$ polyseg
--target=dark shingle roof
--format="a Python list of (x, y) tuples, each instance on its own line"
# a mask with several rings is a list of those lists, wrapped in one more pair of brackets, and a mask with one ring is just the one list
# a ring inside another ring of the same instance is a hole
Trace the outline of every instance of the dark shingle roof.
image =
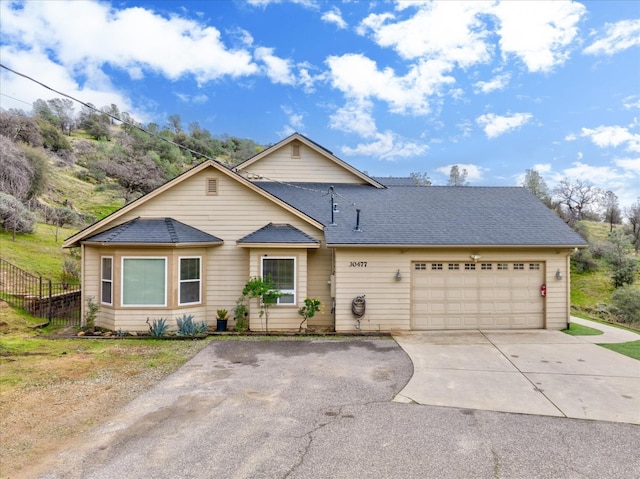
[(171, 218), (136, 218), (83, 240), (87, 242), (123, 244), (123, 243), (156, 244), (205, 243), (224, 243), (221, 239)]
[(250, 234), (238, 240), (237, 244), (250, 243), (276, 243), (299, 244), (319, 244), (319, 241), (296, 228), (288, 224), (277, 224), (269, 223), (269, 224)]
[(416, 186), (416, 180), (410, 177), (371, 177), (375, 180), (381, 184), (388, 187), (397, 186)]
[[(475, 245), (517, 246), (521, 245), (542, 246), (581, 246), (587, 243), (555, 214), (526, 189), (521, 187), (410, 187), (406, 186), (381, 189), (366, 185), (334, 184), (334, 202), (338, 204), (339, 212), (334, 214), (335, 225), (331, 226), (331, 199), (328, 184), (310, 183), (282, 184), (275, 183), (259, 183), (260, 187), (316, 220), (324, 224), (327, 244), (380, 245), (436, 245), (440, 246)], [(356, 231), (356, 209), (360, 209), (360, 231)]]

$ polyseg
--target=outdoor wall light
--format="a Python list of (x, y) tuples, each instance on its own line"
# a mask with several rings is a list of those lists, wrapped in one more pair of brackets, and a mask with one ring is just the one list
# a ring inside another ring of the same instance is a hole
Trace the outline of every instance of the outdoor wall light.
[(557, 280), (562, 280), (563, 278), (563, 276), (560, 270), (558, 268), (555, 275), (555, 276)]
[(401, 281), (402, 279), (402, 275), (399, 269), (398, 268), (396, 275), (395, 274), (395, 278), (397, 281)]
[(474, 262), (476, 262), (482, 257), (478, 254), (471, 254), (470, 257)]

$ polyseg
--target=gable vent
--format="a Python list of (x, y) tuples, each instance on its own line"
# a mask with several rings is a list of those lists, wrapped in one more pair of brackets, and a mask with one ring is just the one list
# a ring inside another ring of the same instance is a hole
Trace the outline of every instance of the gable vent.
[(291, 148), (291, 154), (292, 158), (300, 158), (300, 144), (298, 143), (292, 143)]
[(206, 194), (209, 195), (217, 195), (218, 193), (218, 179), (216, 178), (207, 178), (206, 183)]

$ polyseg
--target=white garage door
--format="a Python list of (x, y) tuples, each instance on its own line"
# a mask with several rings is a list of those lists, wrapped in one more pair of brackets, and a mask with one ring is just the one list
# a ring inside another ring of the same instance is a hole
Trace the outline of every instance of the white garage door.
[(540, 293), (540, 288), (544, 281), (544, 264), (533, 262), (519, 263), (515, 262), (467, 263), (441, 261), (443, 262), (415, 262), (412, 266), (412, 326), (413, 330), (452, 329), (497, 329), (544, 328), (544, 299)]

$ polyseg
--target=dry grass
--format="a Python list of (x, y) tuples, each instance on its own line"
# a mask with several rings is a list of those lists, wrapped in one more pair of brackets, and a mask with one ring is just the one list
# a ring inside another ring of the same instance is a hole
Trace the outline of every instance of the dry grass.
[(66, 443), (91, 427), (105, 420), (133, 399), (175, 370), (202, 349), (209, 341), (115, 340), (104, 340), (69, 338), (57, 331), (59, 338), (53, 339), (45, 333), (38, 334), (25, 325), (25, 318), (12, 310), (4, 303), (0, 301), (0, 316), (2, 320), (0, 331), (0, 446), (0, 477), (13, 479), (27, 473), (24, 465), (37, 466), (38, 459), (61, 449)]

